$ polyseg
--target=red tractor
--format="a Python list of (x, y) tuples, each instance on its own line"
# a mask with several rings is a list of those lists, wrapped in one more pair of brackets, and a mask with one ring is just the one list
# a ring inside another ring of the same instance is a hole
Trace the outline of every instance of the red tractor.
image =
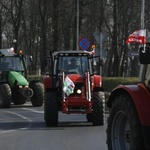
[(58, 112), (61, 111), (66, 114), (86, 114), (87, 120), (88, 122), (92, 122), (95, 126), (99, 125), (103, 125), (104, 121), (104, 94), (102, 84), (102, 76), (93, 74), (93, 56), (89, 52), (81, 51), (58, 51), (51, 54), (50, 61), (47, 65), (50, 65), (49, 73), (44, 79), (45, 92), (44, 113), (44, 118), (47, 126), (58, 126)]
[(150, 48), (146, 46), (146, 49), (140, 48), (139, 57), (141, 65), (140, 72), (140, 77), (139, 75), (140, 82), (136, 85), (120, 85), (117, 87), (112, 91), (107, 104), (110, 109), (110, 113), (108, 118), (107, 133), (107, 140), (108, 150), (150, 150)]

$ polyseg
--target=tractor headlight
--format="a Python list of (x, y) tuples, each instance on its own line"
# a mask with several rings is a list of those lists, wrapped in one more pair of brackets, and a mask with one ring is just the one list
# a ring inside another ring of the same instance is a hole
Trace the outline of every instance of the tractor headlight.
[(78, 94), (81, 94), (81, 90), (79, 88), (77, 91)]
[(26, 85), (24, 86), (20, 85), (19, 87), (20, 89), (24, 87), (27, 88), (30, 86)]

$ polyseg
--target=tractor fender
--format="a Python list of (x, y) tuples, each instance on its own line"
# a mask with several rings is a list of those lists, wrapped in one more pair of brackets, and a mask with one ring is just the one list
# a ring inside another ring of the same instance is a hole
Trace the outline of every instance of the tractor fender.
[(11, 88), (15, 88), (15, 85), (20, 86), (28, 86), (29, 84), (25, 77), (21, 74), (15, 71), (9, 71), (8, 76), (8, 81), (11, 87)]
[(50, 76), (46, 76), (43, 78), (44, 88), (44, 89), (48, 89), (52, 87), (52, 78)]
[(103, 87), (102, 86), (102, 77), (99, 75), (96, 75), (92, 76), (92, 85), (91, 83), (93, 91), (104, 91)]
[(107, 105), (110, 109), (111, 108), (113, 100), (119, 95), (123, 94), (125, 93), (130, 95), (133, 102), (137, 111), (141, 124), (146, 126), (150, 126), (150, 118), (149, 120), (150, 112), (150, 95), (147, 89), (144, 85), (145, 84), (140, 83), (136, 85), (120, 85), (117, 87), (112, 91), (107, 103)]
[(93, 82), (92, 82), (94, 85), (94, 87), (101, 87), (102, 85), (102, 77), (99, 75), (94, 75), (93, 78)]

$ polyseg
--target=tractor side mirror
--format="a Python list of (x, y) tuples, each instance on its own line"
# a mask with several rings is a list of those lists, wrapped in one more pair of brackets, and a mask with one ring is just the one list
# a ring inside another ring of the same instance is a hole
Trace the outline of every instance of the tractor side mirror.
[(94, 58), (93, 56), (94, 60), (96, 63), (97, 64), (100, 66), (104, 66), (105, 62), (103, 57), (99, 56), (94, 56)]
[(25, 55), (24, 59), (27, 66), (30, 66), (33, 61), (33, 60), (32, 56), (26, 55)]
[(139, 58), (140, 64), (150, 64), (150, 47), (145, 47), (145, 51), (143, 47), (141, 47), (140, 50), (139, 54)]

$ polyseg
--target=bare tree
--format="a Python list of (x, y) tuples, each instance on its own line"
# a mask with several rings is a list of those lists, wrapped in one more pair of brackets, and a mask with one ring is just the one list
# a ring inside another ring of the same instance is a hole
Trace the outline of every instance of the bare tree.
[[(45, 56), (49, 55), (49, 51), (53, 51), (69, 49), (76, 49), (76, 34), (77, 28), (76, 24), (77, 14), (77, 0), (31, 0), (0, 0), (0, 32), (2, 33), (0, 37), (0, 48), (15, 46), (15, 50), (23, 49), (24, 53), (33, 56), (34, 60), (32, 70), (36, 70), (39, 66), (43, 69), (44, 62), (42, 61)], [(107, 53), (107, 57), (103, 70), (104, 75), (109, 76), (132, 76), (138, 74), (138, 58), (133, 58), (128, 54), (132, 51), (137, 51), (138, 46), (133, 43), (128, 47), (125, 43), (128, 36), (135, 30), (140, 29), (141, 7), (141, 0), (126, 0), (122, 1), (118, 0), (79, 0), (79, 23), (79, 38), (85, 36), (89, 38), (92, 44), (96, 43), (92, 32), (105, 32), (108, 34), (108, 38), (105, 44), (103, 44), (103, 49), (106, 49)], [(150, 23), (149, 12), (150, 1), (146, 0), (145, 15), (145, 26), (149, 34)], [(17, 39), (17, 43), (13, 43), (13, 39)]]

